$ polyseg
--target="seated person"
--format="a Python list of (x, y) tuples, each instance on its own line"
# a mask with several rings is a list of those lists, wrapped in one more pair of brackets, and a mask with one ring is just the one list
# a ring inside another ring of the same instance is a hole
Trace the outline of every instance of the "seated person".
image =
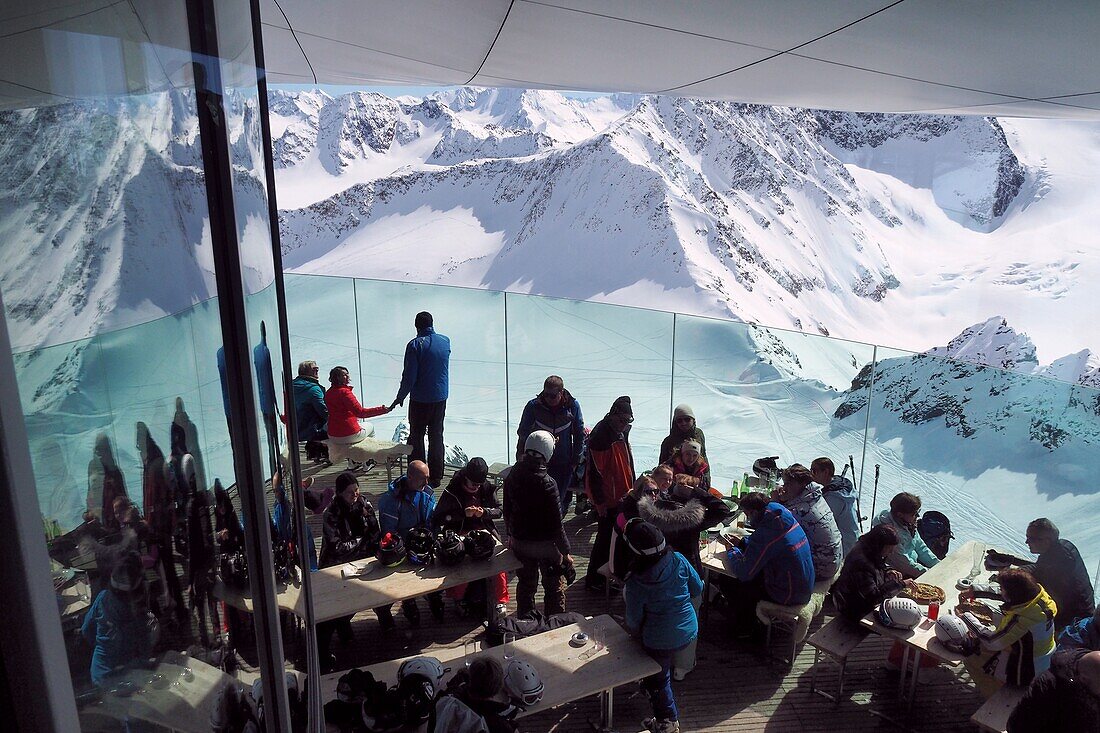
[(1066, 649), (1081, 648), (1094, 651), (1100, 651), (1100, 608), (1098, 608), (1093, 615), (1076, 621), (1062, 630), (1057, 639), (1058, 649)]
[[(437, 531), (452, 530), (461, 535), (477, 529), (487, 530), (499, 541), (500, 537), (494, 521), (502, 516), (494, 485), (487, 480), (488, 466), (484, 458), (474, 457), (466, 466), (455, 473), (438, 499), (431, 517), (431, 526)], [(490, 578), (495, 604), (507, 604), (509, 598), (506, 572)], [(448, 596), (461, 600), (465, 611), (477, 611), (465, 603), (467, 587), (464, 583), (447, 591)], [(484, 593), (485, 581), (475, 581), (471, 586), (475, 590), (471, 597)]]
[[(389, 484), (388, 491), (379, 498), (379, 521), (382, 535), (391, 533), (404, 539), (409, 530), (417, 526), (432, 530), (432, 517), (436, 505), (431, 488), (428, 484), (429, 468), (423, 461), (413, 460), (408, 465), (407, 474), (399, 477)], [(444, 611), (442, 591), (432, 593), (427, 596), (429, 608), (435, 620), (442, 620)], [(402, 611), (408, 621), (414, 626), (419, 626), (420, 616), (415, 598), (402, 601)], [(383, 628), (392, 628), (394, 624), (390, 605), (374, 609)]]
[(782, 471), (783, 482), (773, 492), (772, 498), (785, 506), (795, 517), (809, 538), (815, 574), (818, 581), (831, 581), (839, 572), (842, 559), (841, 538), (836, 522), (828, 505), (823, 498), (821, 485), (814, 482), (810, 470), (799, 464), (793, 464)]
[[(1026, 686), (1036, 677), (1048, 669), (1055, 648), (1054, 635), (1054, 620), (1057, 609), (1052, 599), (1027, 571), (1015, 567), (999, 572), (1000, 596), (1004, 601), (1002, 618), (994, 632), (989, 633), (973, 624), (966, 613), (962, 618), (977, 636), (979, 644), (978, 654), (964, 659), (964, 665), (986, 700), (1003, 685)], [(977, 594), (973, 591), (965, 591), (959, 595), (960, 602), (972, 602)]]
[(306, 443), (306, 454), (311, 460), (320, 461), (327, 456), (327, 448), (320, 442), (328, 438), (327, 430), (329, 413), (325, 400), (325, 391), (318, 381), (319, 368), (315, 360), (305, 360), (298, 365), (298, 376), (292, 381), (292, 392), (299, 440)]
[(836, 475), (833, 461), (827, 457), (815, 458), (811, 464), (810, 469), (814, 481), (823, 487), (823, 496), (831, 511), (841, 536), (843, 556), (847, 556), (855, 545), (861, 534), (861, 530), (856, 503), (857, 497), (855, 487), (848, 478)]
[(685, 403), (675, 406), (669, 435), (662, 442), (659, 457), (659, 463), (666, 464), (678, 453), (681, 445), (686, 440), (693, 440), (699, 443), (699, 451), (702, 457), (706, 458), (705, 436), (702, 430), (697, 426), (695, 416), (691, 407)]
[(913, 585), (914, 581), (906, 581), (898, 570), (887, 569), (886, 559), (896, 550), (898, 542), (897, 533), (893, 526), (883, 524), (874, 527), (859, 539), (845, 560), (839, 577), (832, 587), (832, 596), (839, 615), (856, 624), (884, 600), (894, 595), (908, 584)]
[(94, 647), (90, 670), (92, 682), (101, 687), (109, 685), (113, 676), (133, 665), (150, 654), (159, 635), (159, 627), (148, 607), (142, 563), (137, 553), (129, 553), (113, 569), (108, 587), (96, 596), (84, 619), (81, 632), (85, 640)]
[(917, 578), (928, 569), (938, 563), (939, 559), (926, 544), (917, 531), (917, 522), (921, 507), (921, 501), (919, 497), (907, 492), (903, 492), (896, 495), (891, 501), (889, 509), (884, 509), (873, 521), (872, 526), (886, 524), (894, 527), (897, 532), (899, 541), (897, 548), (887, 560), (890, 567), (898, 570), (907, 578)]
[(738, 580), (731, 582), (725, 578), (721, 584), (723, 594), (730, 604), (736, 626), (735, 635), (744, 636), (754, 633), (756, 627), (755, 606), (759, 600), (765, 599), (781, 605), (802, 605), (809, 601), (815, 581), (815, 577), (809, 539), (790, 511), (779, 503), (771, 502), (761, 492), (751, 492), (742, 496), (740, 506), (746, 517), (746, 524), (755, 531), (745, 538), (735, 537), (724, 539), (733, 546), (727, 553), (726, 565)]
[(1076, 649), (1056, 652), (1052, 660), (1050, 669), (1035, 678), (1011, 714), (1007, 724), (1007, 733), (1033, 733), (1040, 730), (1046, 733), (1080, 733), (1097, 730), (1100, 725), (1100, 651)]
[(368, 408), (364, 408), (354, 394), (349, 371), (346, 367), (336, 366), (329, 373), (330, 388), (325, 393), (324, 400), (328, 410), (328, 419), (327, 430), (330, 443), (343, 444), (353, 444), (366, 437), (358, 421), (362, 419), (386, 414), (392, 409), (384, 405)]
[(705, 490), (711, 489), (711, 478), (709, 465), (701, 454), (701, 444), (697, 441), (689, 439), (682, 443), (679, 450), (670, 460), (669, 464), (674, 473), (674, 483)]
[(515, 733), (519, 727), (512, 721), (520, 710), (510, 703), (503, 701), (504, 671), (500, 662), (493, 657), (485, 656), (477, 656), (471, 661), (468, 669), (460, 669), (448, 683), (447, 690), (483, 719), (490, 733)]
[[(350, 472), (344, 472), (336, 477), (334, 499), (323, 515), (323, 531), (319, 565), (323, 568), (371, 557), (377, 549), (380, 534), (379, 527), (372, 505), (361, 497), (356, 476)], [(317, 644), (322, 668), (333, 669), (335, 661), (329, 651), (332, 634), (336, 630), (345, 642), (352, 638), (351, 615), (316, 624)]]
[(1008, 555), (992, 552), (990, 554), (1018, 565), (1032, 574), (1050, 595), (1058, 606), (1058, 614), (1055, 620), (1056, 627), (1060, 629), (1079, 619), (1091, 617), (1095, 610), (1093, 587), (1079, 551), (1072, 542), (1060, 538), (1059, 530), (1049, 519), (1041, 518), (1033, 521), (1028, 525), (1025, 539), (1029, 549), (1039, 557), (1035, 563)]
[(639, 504), (645, 498), (655, 501), (661, 497), (662, 493), (658, 487), (655, 475), (660, 469), (667, 474), (666, 487), (671, 486), (672, 474), (670, 467), (662, 465), (652, 472), (643, 474), (635, 481), (631, 489), (624, 495), (619, 504), (611, 539), (611, 548), (608, 561), (610, 576), (614, 582), (621, 583), (629, 573), (629, 554), (626, 550), (623, 532), (627, 521), (640, 516)]

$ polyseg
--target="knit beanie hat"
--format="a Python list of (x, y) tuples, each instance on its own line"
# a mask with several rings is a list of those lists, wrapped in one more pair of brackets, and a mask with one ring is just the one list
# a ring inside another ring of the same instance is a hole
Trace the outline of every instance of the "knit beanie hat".
[(690, 417), (695, 420), (695, 415), (692, 408), (686, 404), (681, 404), (674, 407), (673, 421), (681, 417)]
[(633, 415), (630, 398), (629, 396), (619, 396), (614, 402), (609, 411), (609, 415), (625, 415), (633, 418)]
[(471, 481), (479, 485), (485, 481), (488, 473), (488, 466), (485, 460), (480, 457), (473, 457), (468, 463), (465, 469), (465, 477)]
[(698, 441), (694, 440), (685, 440), (681, 445), (681, 450), (688, 448), (692, 449), (697, 454), (701, 453), (701, 445)]
[(335, 489), (337, 494), (341, 493), (349, 486), (353, 484), (357, 484), (357, 478), (355, 474), (349, 471), (345, 471), (337, 476), (335, 483)]
[(629, 548), (635, 553), (644, 557), (664, 554), (667, 547), (665, 538), (661, 531), (652, 524), (639, 518), (634, 518), (627, 522), (624, 532), (624, 538)]
[(543, 459), (548, 463), (554, 452), (555, 445), (554, 436), (548, 431), (541, 430), (532, 432), (527, 438), (524, 447), (524, 451), (534, 451), (542, 455)]
[(468, 690), (472, 697), (482, 700), (492, 698), (503, 688), (504, 674), (501, 664), (493, 657), (479, 656), (474, 658), (470, 664), (469, 672)]

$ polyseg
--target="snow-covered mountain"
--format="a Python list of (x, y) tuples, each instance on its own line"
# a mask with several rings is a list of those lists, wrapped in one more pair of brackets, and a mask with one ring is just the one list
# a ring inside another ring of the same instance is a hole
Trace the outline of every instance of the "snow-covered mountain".
[(1090, 278), (1100, 276), (1100, 257), (1087, 244), (1098, 188), (1079, 185), (1100, 166), (1100, 138), (1097, 125), (965, 117), (859, 114), (762, 107), (711, 101), (629, 95), (577, 100), (552, 92), (463, 88), (416, 98), (391, 99), (375, 93), (272, 92), (285, 264), (293, 271), (463, 285), (613, 302), (731, 318), (920, 351), (950, 338), (965, 325), (1000, 312), (1035, 336), (1044, 354), (1077, 352), (1100, 337), (1090, 312)]

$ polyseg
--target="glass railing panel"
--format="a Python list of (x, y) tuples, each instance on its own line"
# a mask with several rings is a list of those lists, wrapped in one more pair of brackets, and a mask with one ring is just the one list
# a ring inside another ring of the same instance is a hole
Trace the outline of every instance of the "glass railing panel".
[(871, 501), (876, 514), (888, 510), (891, 497), (904, 490), (921, 496), (923, 511), (938, 510), (950, 517), (957, 544), (974, 538), (1029, 558), (1024, 539), (1028, 522), (1047, 516), (1081, 552), (1091, 576), (1100, 560), (1100, 532), (1092, 521), (1100, 507), (1095, 477), (1100, 469), (1100, 415), (1097, 390), (1055, 380), (921, 354), (879, 348), (868, 443), (868, 465), (881, 465), (877, 496)]
[(345, 366), (349, 371), (354, 385), (363, 384), (359, 362), (360, 355), (356, 317), (355, 282), (349, 278), (285, 274), (284, 278), (291, 351), (291, 365), (296, 368), (299, 363), (307, 359), (316, 361), (319, 367), (319, 380), (323, 388), (327, 388), (329, 370), (336, 366)]
[(698, 426), (704, 431), (713, 484), (725, 493), (751, 473), (754, 460), (777, 455), (780, 467), (798, 462), (809, 467), (814, 458), (829, 457), (834, 463), (837, 474), (854, 475), (846, 466), (853, 457), (857, 484), (864, 438), (867, 384), (873, 349), (870, 345), (741, 323), (691, 316), (676, 316), (675, 403), (692, 406)]
[(605, 304), (535, 296), (508, 294), (509, 413), (508, 426), (510, 462), (515, 456), (518, 424), (526, 403), (540, 393), (545, 378), (553, 373), (563, 378), (565, 387), (580, 403), (586, 427), (591, 428), (605, 416), (618, 396), (630, 395), (634, 418), (630, 438), (637, 473), (655, 466), (659, 445), (667, 430), (672, 382), (673, 316), (669, 313)]
[[(504, 297), (503, 293), (460, 288), (369, 280), (356, 280), (360, 356), (363, 378), (354, 390), (364, 406), (389, 405), (398, 393), (407, 343), (417, 335), (413, 322), (418, 311), (432, 312), (436, 331), (449, 337), (451, 345), (449, 392), (444, 436), (449, 462), (464, 463), (464, 457), (482, 456), (490, 463), (504, 461), (511, 452), (504, 430), (506, 369), (505, 354)], [(408, 400), (387, 416), (371, 419), (378, 439), (403, 439), (401, 431), (408, 427)], [(353, 313), (339, 316), (354, 321)]]

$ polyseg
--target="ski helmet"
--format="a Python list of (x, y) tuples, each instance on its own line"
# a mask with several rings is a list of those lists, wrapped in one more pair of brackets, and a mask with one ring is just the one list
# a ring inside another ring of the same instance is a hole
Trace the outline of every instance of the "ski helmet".
[(753, 464), (752, 470), (755, 475), (763, 479), (768, 479), (777, 478), (781, 474), (781, 470), (778, 466), (778, 456), (758, 458)]
[(969, 637), (969, 631), (963, 620), (951, 614), (945, 614), (940, 616), (935, 625), (935, 634), (940, 643), (952, 651), (961, 652), (966, 644)]
[(515, 657), (508, 663), (504, 676), (504, 690), (513, 703), (520, 707), (529, 708), (541, 701), (544, 690), (544, 684), (534, 667), (526, 661)]
[(874, 612), (876, 619), (885, 626), (893, 628), (910, 629), (916, 626), (923, 619), (923, 614), (915, 601), (909, 598), (894, 597), (884, 600)]
[(486, 560), (491, 558), (496, 544), (495, 539), (491, 533), (484, 529), (475, 529), (468, 533), (464, 541), (464, 546), (466, 554), (473, 560)]
[(223, 581), (228, 585), (240, 588), (247, 588), (249, 584), (249, 579), (247, 561), (245, 554), (243, 550), (239, 550), (222, 556), (221, 561), (221, 572)]
[(381, 539), (376, 556), (380, 563), (387, 567), (394, 567), (398, 566), (404, 562), (406, 558), (406, 554), (404, 544), (399, 536), (391, 532), (387, 532)]
[(461, 562), (465, 554), (465, 547), (460, 537), (452, 530), (445, 530), (439, 537), (437, 543), (437, 556), (444, 565), (455, 565)]
[(399, 682), (409, 675), (418, 674), (423, 676), (431, 681), (437, 692), (442, 688), (442, 680), (447, 670), (437, 658), (428, 656), (421, 656), (406, 660), (399, 666), (397, 678)]
[(405, 724), (401, 697), (396, 687), (382, 692), (380, 694), (368, 696), (363, 702), (361, 710), (362, 721), (365, 728), (373, 733), (384, 733), (401, 729)]
[(406, 532), (405, 545), (409, 561), (414, 565), (422, 566), (431, 564), (434, 560), (436, 545), (435, 539), (425, 527), (415, 527)]

